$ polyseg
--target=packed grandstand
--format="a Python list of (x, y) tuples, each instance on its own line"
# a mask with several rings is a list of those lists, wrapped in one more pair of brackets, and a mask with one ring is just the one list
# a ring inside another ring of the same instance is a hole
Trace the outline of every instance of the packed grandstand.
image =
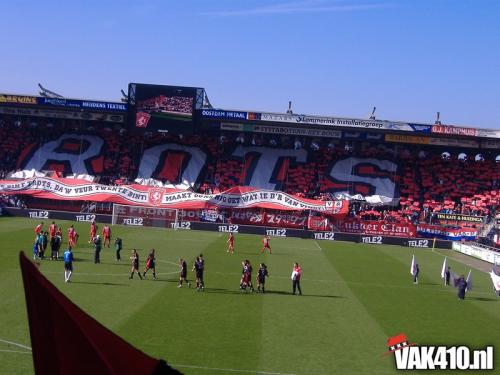
[[(137, 106), (129, 96), (129, 104), (46, 97), (0, 94), (0, 202), (4, 213), (26, 215), (33, 210), (58, 211), (105, 215), (113, 214), (113, 203), (178, 209), (181, 222), (210, 222), (338, 233), (350, 233), (411, 238), (435, 238), (443, 240), (472, 240), (499, 247), (500, 163), (500, 131), (435, 124), (417, 124), (398, 122), (298, 115), (212, 109), (205, 96), (200, 101), (198, 88), (191, 101), (186, 97), (167, 97), (172, 88), (167, 88), (162, 102), (170, 102), (165, 111), (157, 105), (144, 108), (144, 103), (156, 103), (155, 98), (146, 99)], [(165, 205), (114, 199), (112, 194), (70, 194), (54, 191), (49, 194), (42, 181), (53, 181), (81, 192), (104, 185), (129, 187), (130, 191), (149, 192), (153, 186)], [(246, 203), (244, 195), (261, 193), (259, 204), (229, 204), (226, 198)], [(179, 198), (176, 205), (168, 205), (169, 195), (189, 192), (197, 195)], [(272, 202), (270, 192), (284, 192), (283, 200), (291, 203)], [(164, 116), (155, 122), (147, 123), (157, 114)], [(32, 180), (32, 186), (14, 184)], [(186, 120), (193, 102), (192, 116)], [(183, 114), (182, 121), (172, 115)], [(176, 103), (182, 103), (182, 108), (176, 109)]]

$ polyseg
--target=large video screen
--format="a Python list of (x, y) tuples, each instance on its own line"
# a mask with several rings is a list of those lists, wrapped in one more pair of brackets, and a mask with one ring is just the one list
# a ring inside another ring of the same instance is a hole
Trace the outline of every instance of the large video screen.
[(129, 121), (130, 125), (138, 129), (151, 130), (182, 130), (182, 125), (189, 129), (193, 124), (193, 116), (195, 105), (197, 89), (189, 87), (168, 86), (131, 83), (129, 86)]

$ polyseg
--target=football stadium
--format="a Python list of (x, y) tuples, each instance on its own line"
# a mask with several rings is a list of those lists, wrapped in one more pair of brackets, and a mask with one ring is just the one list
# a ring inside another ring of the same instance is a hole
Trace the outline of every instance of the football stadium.
[[(105, 357), (112, 344), (83, 324), (59, 301), (36, 289), (24, 296), (18, 251), (22, 250), (57, 290), (101, 324), (150, 357), (165, 359), (172, 367), (185, 374), (226, 373), (291, 374), (389, 373), (395, 370), (393, 354), (387, 355), (389, 339), (403, 333), (408, 341), (420, 345), (467, 345), (471, 350), (500, 344), (497, 330), (500, 313), (498, 275), (494, 265), (500, 264), (499, 239), (500, 162), (500, 131), (439, 124), (407, 123), (386, 120), (326, 117), (288, 113), (267, 113), (214, 108), (203, 88), (130, 83), (127, 102), (106, 102), (57, 97), (42, 90), (43, 96), (0, 94), (2, 233), (0, 237), (5, 256), (2, 278), (3, 317), (1, 363), (8, 373), (32, 372), (37, 339), (42, 341), (41, 356), (60, 356), (62, 342), (82, 353), (95, 346), (96, 367), (114, 359)], [(63, 252), (72, 246), (74, 274), (63, 276)], [(465, 301), (457, 298), (461, 274), (468, 279)], [(200, 253), (206, 262), (201, 282), (197, 280)], [(137, 268), (131, 265), (133, 248), (139, 255)], [(30, 293), (39, 297), (30, 303)]]
[[(125, 77), (121, 98), (113, 101), (89, 95), (84, 76), (70, 75), (70, 85), (81, 89), (82, 95), (61, 95), (41, 85), (30, 93), (0, 87), (0, 301), (0, 374), (218, 374), (298, 375), (432, 373), (500, 373), (500, 129), (497, 122), (488, 127), (448, 123), (439, 113), (428, 122), (380, 118), (375, 107), (364, 118), (324, 106), (322, 114), (298, 113), (287, 97), (283, 111), (253, 109), (245, 103), (226, 105), (209, 94), (226, 90), (233, 74), (252, 77), (248, 71), (231, 71), (233, 51), (220, 48), (217, 60), (229, 71), (219, 87), (209, 87), (200, 71), (192, 71), (192, 78), (200, 77), (200, 86), (162, 76), (154, 82)], [(230, 25), (252, 17), (344, 15), (354, 12), (398, 11), (393, 4), (318, 1), (266, 3), (246, 10), (209, 10), (179, 29), (164, 27), (186, 44), (192, 32), (203, 37), (202, 27), (188, 31), (202, 15)], [(140, 39), (129, 38), (124, 49), (148, 56), (148, 39), (137, 25), (131, 27)], [(251, 63), (258, 49), (251, 43), (262, 26), (239, 46)], [(69, 45), (61, 44), (61, 68), (73, 61)], [(110, 57), (93, 44), (91, 54), (105, 65)], [(199, 62), (209, 58), (206, 46), (197, 40)], [(259, 88), (271, 96), (283, 93), (271, 84)], [(11, 78), (21, 85), (28, 79), (14, 69)], [(305, 76), (314, 69), (295, 55)], [(319, 81), (310, 96), (325, 96), (324, 88)], [(47, 22), (29, 39), (44, 40), (39, 31), (52, 28)], [(235, 84), (226, 97), (236, 96), (246, 88)], [(95, 25), (103, 35), (117, 24)], [(50, 82), (50, 70), (39, 69), (35, 72)], [(142, 8), (133, 15), (138, 25), (144, 16)], [(76, 45), (87, 51), (85, 35)], [(255, 63), (255, 71), (264, 76), (263, 67)], [(160, 54), (163, 46), (160, 42), (153, 53)]]

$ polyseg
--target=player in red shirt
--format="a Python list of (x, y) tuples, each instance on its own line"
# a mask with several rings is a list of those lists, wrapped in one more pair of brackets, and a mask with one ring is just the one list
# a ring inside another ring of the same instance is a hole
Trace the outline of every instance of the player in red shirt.
[(76, 232), (73, 225), (71, 225), (68, 229), (68, 245), (72, 247), (74, 247), (76, 244)]
[(272, 251), (269, 243), (270, 239), (270, 237), (266, 235), (267, 236), (264, 236), (262, 240), (263, 244), (263, 248), (261, 249), (261, 253), (263, 253), (265, 249), (268, 249), (270, 254), (272, 254)]
[(94, 239), (96, 236), (98, 227), (94, 220), (93, 220), (90, 225), (90, 236), (89, 243), (93, 243)]
[(110, 247), (111, 237), (111, 228), (106, 224), (103, 228), (102, 234), (104, 239), (103, 246), (106, 246), (106, 241), (108, 245), (108, 249)]
[(42, 222), (36, 226), (35, 230), (34, 230), (36, 235), (40, 235), (38, 234), (42, 233), (44, 223)]
[(57, 226), (53, 220), (52, 225), (51, 223), (49, 227), (49, 231), (50, 239), (51, 239), (56, 235), (57, 227)]
[(229, 254), (234, 254), (234, 236), (232, 232), (230, 232), (228, 240), (226, 241), (228, 244), (228, 248), (227, 252), (231, 253)]

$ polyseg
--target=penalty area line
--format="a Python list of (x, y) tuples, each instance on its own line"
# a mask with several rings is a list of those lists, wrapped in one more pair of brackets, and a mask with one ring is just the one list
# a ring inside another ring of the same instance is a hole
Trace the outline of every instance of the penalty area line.
[(175, 368), (176, 367), (187, 368), (204, 370), (211, 371), (223, 371), (228, 372), (247, 373), (251, 374), (272, 375), (298, 375), (296, 374), (286, 373), (274, 372), (254, 370), (233, 369), (227, 368), (216, 368), (200, 366), (192, 365), (175, 364), (171, 364), (169, 365)]

